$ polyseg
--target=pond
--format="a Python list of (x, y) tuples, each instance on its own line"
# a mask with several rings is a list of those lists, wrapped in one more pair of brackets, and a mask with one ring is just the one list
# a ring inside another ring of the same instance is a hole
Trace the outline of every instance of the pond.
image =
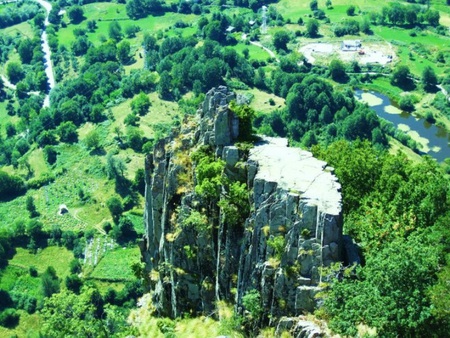
[(424, 119), (402, 111), (386, 96), (376, 92), (365, 92), (361, 90), (356, 90), (355, 95), (357, 99), (366, 103), (376, 112), (378, 116), (388, 121), (393, 123), (396, 128), (408, 134), (411, 138), (422, 146), (420, 150), (424, 153), (429, 155), (441, 163), (445, 158), (450, 157), (450, 134), (443, 128), (430, 123)]

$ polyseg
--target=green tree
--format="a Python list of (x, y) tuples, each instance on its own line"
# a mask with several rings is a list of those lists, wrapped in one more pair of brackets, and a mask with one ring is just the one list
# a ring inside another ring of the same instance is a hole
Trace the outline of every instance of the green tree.
[(18, 99), (24, 99), (28, 97), (29, 86), (27, 82), (24, 80), (22, 81), (21, 81), (16, 84), (16, 95)]
[(84, 18), (84, 12), (82, 7), (78, 5), (73, 5), (67, 10), (67, 14), (71, 22), (71, 23), (76, 24), (80, 23)]
[(438, 80), (436, 75), (432, 67), (430, 66), (425, 66), (425, 67), (422, 73), (422, 84), (425, 90), (428, 91), (436, 91), (436, 85), (438, 84)]
[(13, 198), (22, 193), (25, 192), (25, 185), (22, 179), (18, 176), (10, 175), (4, 171), (0, 170), (0, 200)]
[(31, 218), (32, 218), (36, 217), (40, 215), (36, 208), (34, 201), (34, 198), (30, 195), (28, 195), (26, 199), (26, 208), (29, 213)]
[(432, 307), (427, 294), (429, 288), (434, 284), (439, 258), (438, 252), (439, 248), (432, 237), (422, 231), (411, 236), (406, 240), (397, 240), (389, 244), (378, 252), (368, 257), (364, 268), (358, 267), (356, 275), (351, 278), (346, 278), (341, 282), (334, 280), (330, 286), (331, 290), (325, 299), (324, 306), (325, 311), (331, 318), (330, 324), (331, 328), (340, 333), (350, 336), (355, 336), (357, 332), (356, 326), (362, 323), (377, 330), (377, 336), (388, 337), (419, 337), (428, 336), (429, 332), (433, 332), (440, 336), (437, 331), (444, 332), (449, 327), (438, 324), (432, 316)]
[(273, 43), (274, 47), (278, 50), (287, 50), (287, 44), (290, 40), (290, 37), (287, 31), (281, 30), (283, 31), (278, 31), (274, 34), (273, 39)]
[(129, 17), (133, 19), (138, 19), (147, 16), (147, 11), (145, 1), (141, 0), (128, 0), (126, 4), (126, 12)]
[(18, 48), (18, 52), (22, 63), (24, 64), (28, 64), (32, 61), (33, 55), (33, 50), (35, 46), (34, 45), (31, 39), (27, 38), (22, 40), (19, 44)]
[(160, 79), (158, 85), (158, 89), (159, 95), (162, 99), (166, 99), (167, 100), (171, 98), (171, 77), (168, 71), (164, 71), (160, 76)]
[(340, 60), (336, 59), (333, 59), (330, 63), (329, 68), (330, 74), (332, 79), (339, 82), (344, 81), (347, 77), (344, 64)]
[(41, 278), (42, 290), (45, 297), (51, 297), (54, 293), (58, 293), (60, 290), (60, 282), (55, 270), (52, 266), (49, 266), (41, 276)]
[(70, 121), (68, 121), (61, 123), (61, 125), (57, 128), (57, 132), (59, 135), (62, 142), (74, 143), (78, 141), (78, 136), (77, 129), (74, 123)]
[(71, 47), (73, 52), (75, 56), (80, 56), (85, 55), (91, 44), (86, 36), (78, 36), (76, 40), (73, 42)]
[(130, 44), (128, 40), (123, 40), (125, 41), (121, 41), (117, 46), (117, 59), (123, 64), (127, 64), (130, 60), (130, 53), (131, 49)]
[(136, 33), (140, 31), (140, 27), (136, 25), (127, 25), (124, 30), (125, 34), (127, 38), (132, 38), (136, 37)]
[(412, 26), (416, 25), (418, 20), (417, 13), (418, 15), (418, 9), (412, 6), (407, 6), (405, 10), (405, 19), (408, 24)]
[(108, 33), (110, 38), (114, 40), (119, 41), (122, 39), (122, 29), (120, 24), (116, 21), (113, 21), (109, 24), (108, 29)]
[(33, 19), (34, 25), (42, 29), (44, 26), (46, 16), (42, 13), (38, 13)]
[(413, 100), (411, 96), (412, 95), (404, 95), (406, 96), (402, 96), (399, 102), (399, 105), (400, 109), (405, 110), (403, 111), (411, 112), (415, 109)]
[[(45, 300), (44, 306), (41, 312), (44, 322), (42, 329), (42, 333), (47, 337), (53, 338), (64, 337), (95, 337), (102, 338), (111, 337), (118, 333), (118, 336), (127, 336), (127, 333), (119, 334), (118, 332), (110, 331), (109, 328), (114, 326), (112, 322), (108, 324), (114, 317), (108, 314), (108, 309), (104, 309), (103, 302), (97, 290), (91, 287), (83, 287), (79, 296), (68, 290), (64, 290), (60, 293), (56, 294)], [(104, 321), (102, 320), (103, 315)]]
[(101, 148), (101, 141), (99, 133), (96, 129), (94, 129), (87, 134), (84, 140), (84, 142), (87, 148), (93, 150), (95, 150)]
[(256, 112), (250, 106), (246, 105), (238, 105), (233, 101), (230, 105), (230, 110), (234, 112), (239, 119), (239, 141), (251, 141), (253, 134), (253, 121), (256, 115)]
[(32, 240), (37, 241), (42, 237), (43, 233), (42, 228), (43, 230), (43, 224), (37, 220), (36, 219), (32, 219), (27, 222), (25, 230), (25, 234), (31, 238)]
[(89, 32), (94, 32), (96, 30), (97, 26), (97, 24), (95, 20), (89, 20), (85, 23), (87, 24), (87, 28)]
[(126, 133), (127, 142), (128, 146), (137, 152), (141, 152), (143, 143), (142, 135), (143, 137), (143, 132), (139, 128), (133, 127), (128, 127)]
[(439, 26), (440, 16), (439, 11), (431, 9), (430, 9), (426, 11), (424, 15), (426, 21), (428, 21), (429, 25), (435, 27)]
[(50, 23), (57, 25), (61, 22), (61, 17), (59, 14), (59, 13), (61, 9), (59, 5), (59, 4), (56, 3), (52, 5), (52, 8), (50, 12), (49, 11), (49, 15), (48, 19)]
[(79, 275), (73, 274), (66, 276), (65, 283), (67, 289), (75, 293), (75, 294), (79, 294), (82, 286), (83, 286), (83, 282), (80, 277), (77, 276)]
[(211, 88), (216, 87), (223, 84), (223, 80), (222, 76), (224, 72), (224, 62), (218, 58), (214, 58), (208, 60), (204, 66), (203, 73), (203, 83), (206, 88)]
[(347, 8), (346, 13), (349, 16), (353, 16), (355, 15), (356, 7), (353, 5), (351, 5)]
[(12, 308), (7, 309), (0, 312), (0, 326), (6, 327), (7, 328), (11, 328), (11, 329), (17, 326), (19, 322), (20, 315), (16, 311), (16, 310)]
[(317, 37), (318, 36), (319, 26), (320, 26), (318, 21), (315, 19), (309, 19), (306, 25), (306, 35), (311, 38)]
[(411, 81), (410, 76), (410, 70), (408, 66), (404, 65), (400, 65), (395, 68), (391, 79), (391, 83), (402, 88), (407, 87)]
[(15, 84), (22, 80), (25, 76), (25, 74), (21, 64), (18, 62), (9, 62), (7, 65), (6, 69), (6, 73), (8, 78), (11, 83)]
[(261, 315), (263, 314), (264, 310), (261, 304), (261, 297), (260, 292), (254, 289), (247, 292), (242, 298), (242, 302), (245, 308), (248, 312), (245, 318), (245, 320), (251, 331), (256, 331), (259, 324), (261, 320)]
[(348, 214), (355, 210), (361, 205), (363, 198), (372, 192), (378, 179), (381, 174), (380, 158), (382, 157), (382, 153), (372, 148), (371, 144), (367, 141), (362, 142), (358, 141), (351, 143), (343, 140), (332, 143), (326, 150), (320, 147), (313, 148), (314, 155), (325, 160), (336, 169), (336, 174), (342, 186), (343, 194), (344, 213)]
[(150, 101), (148, 97), (145, 93), (141, 92), (140, 92), (137, 97), (133, 99), (130, 105), (133, 113), (137, 115), (139, 115), (143, 116), (147, 114), (149, 109), (151, 105)]
[(218, 199), (220, 195), (221, 188), (223, 184), (223, 179), (222, 175), (224, 168), (224, 162), (220, 160), (215, 161), (212, 157), (208, 156), (202, 156), (198, 161), (195, 171), (196, 176), (197, 180), (197, 184), (195, 188), (196, 193), (209, 199)]
[(106, 202), (106, 204), (114, 220), (117, 222), (123, 212), (123, 205), (121, 199), (117, 196), (111, 196)]
[(371, 34), (372, 32), (370, 24), (370, 19), (366, 16), (364, 16), (361, 21), (359, 27), (361, 32), (362, 32), (366, 34)]
[(57, 158), (57, 154), (58, 154), (56, 150), (53, 146), (47, 145), (44, 148), (43, 153), (44, 151), (44, 157), (47, 162), (52, 165), (53, 164), (56, 162)]
[(312, 10), (313, 12), (318, 10), (318, 1), (316, 0), (312, 0), (309, 5), (310, 5), (311, 12)]

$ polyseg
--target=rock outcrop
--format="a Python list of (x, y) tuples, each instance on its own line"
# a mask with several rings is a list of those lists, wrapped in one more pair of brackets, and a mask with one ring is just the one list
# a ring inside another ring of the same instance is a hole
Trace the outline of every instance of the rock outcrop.
[[(240, 99), (225, 87), (218, 87), (207, 93), (206, 98), (197, 115), (186, 119), (178, 130), (173, 130), (169, 137), (158, 142), (146, 161), (146, 190), (145, 223), (146, 233), (142, 251), (152, 283), (155, 305), (158, 313), (175, 317), (185, 312), (210, 314), (215, 311), (215, 302), (221, 300), (236, 303), (236, 311), (243, 311), (243, 297), (251, 290), (258, 290), (264, 314), (261, 319), (265, 321), (287, 315), (291, 316), (312, 311), (316, 306), (316, 298), (321, 278), (319, 268), (342, 259), (342, 220), (340, 186), (331, 168), (308, 152), (297, 148), (290, 148), (285, 139), (263, 138), (247, 153), (234, 143), (239, 137), (239, 119), (229, 107), (229, 102)], [(223, 160), (226, 180), (246, 182), (248, 188), (250, 209), (237, 226), (228, 222), (220, 203), (200, 197), (195, 191), (197, 180), (192, 152), (202, 146), (209, 147), (217, 160)]]

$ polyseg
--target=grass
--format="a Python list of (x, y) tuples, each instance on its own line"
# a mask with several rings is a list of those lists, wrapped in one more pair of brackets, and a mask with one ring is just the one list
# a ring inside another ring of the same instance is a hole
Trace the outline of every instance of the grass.
[(373, 79), (371, 83), (361, 85), (362, 89), (365, 89), (375, 91), (384, 94), (390, 98), (394, 100), (398, 101), (403, 90), (398, 87), (394, 86), (390, 83), (390, 79), (391, 78), (382, 76), (375, 79)]
[[(192, 338), (215, 337), (220, 336), (221, 332), (221, 326), (219, 322), (209, 317), (200, 317), (196, 318), (184, 319), (175, 322), (175, 327), (174, 332), (176, 337), (181, 338)], [(145, 320), (139, 325), (139, 332), (141, 336), (158, 338), (162, 338), (165, 336), (158, 328), (157, 324), (160, 319), (146, 315), (148, 316), (141, 319)], [(228, 337), (238, 338), (243, 336), (236, 332), (230, 331), (226, 333)]]
[(48, 173), (49, 171), (46, 161), (45, 161), (43, 152), (42, 148), (38, 148), (31, 152), (31, 153), (28, 158), (28, 161), (34, 173), (34, 177), (38, 177), (45, 173)]
[(404, 145), (397, 140), (391, 137), (389, 139), (389, 143), (390, 147), (389, 149), (389, 153), (394, 154), (394, 155), (400, 152), (400, 153), (404, 153), (409, 159), (415, 163), (419, 163), (423, 161), (423, 157), (418, 154), (408, 147)]
[(131, 248), (117, 248), (106, 253), (88, 277), (89, 278), (110, 281), (125, 281), (132, 280), (135, 278), (131, 269), (132, 264), (140, 261), (140, 249), (136, 246)]
[[(154, 136), (153, 125), (161, 123), (171, 123), (174, 117), (178, 115), (178, 106), (176, 102), (161, 100), (156, 92), (151, 92), (148, 96), (151, 102), (151, 106), (149, 111), (146, 115), (141, 117), (140, 122), (140, 128), (143, 132), (145, 137), (150, 138)], [(125, 126), (123, 122), (124, 118), (131, 112), (130, 104), (131, 100), (128, 100), (112, 108), (115, 121), (112, 125), (112, 129), (117, 126), (125, 130)]]
[[(250, 103), (250, 107), (254, 109), (255, 111), (263, 113), (270, 113), (275, 109), (284, 107), (286, 101), (282, 98), (277, 96), (255, 88), (247, 90), (241, 90), (243, 91), (238, 90), (237, 93), (246, 94), (250, 94), (254, 97)], [(275, 104), (274, 106), (270, 105), (269, 100), (274, 99)]]
[[(131, 20), (126, 13), (125, 4), (110, 3), (102, 2), (96, 2), (82, 6), (86, 17), (97, 22), (97, 28), (94, 32), (86, 34), (90, 41), (97, 45), (101, 44), (100, 37), (108, 38), (109, 25), (113, 19), (120, 19), (119, 23), (123, 29), (128, 25), (135, 25), (141, 28), (141, 33), (137, 33), (137, 38), (129, 39), (132, 48), (138, 46), (144, 32), (148, 32), (152, 34), (158, 31), (165, 31), (167, 35), (174, 35), (178, 33), (184, 36), (192, 35), (196, 30), (195, 23), (199, 17), (192, 14), (189, 15), (177, 13), (166, 13), (162, 16), (151, 16), (137, 20)], [(86, 28), (86, 19), (77, 25), (68, 24), (66, 28), (61, 28), (58, 33), (59, 42), (69, 47), (75, 39), (73, 32), (75, 28)], [(182, 21), (188, 24), (193, 24), (193, 27), (188, 27), (181, 29), (172, 27), (177, 21)], [(67, 17), (64, 21), (68, 22)]]
[(22, 23), (15, 25), (2, 29), (0, 29), (0, 33), (13, 36), (16, 35), (24, 35), (28, 37), (29, 38), (33, 38), (33, 31), (31, 26), (30, 23), (26, 22), (22, 22)]
[(257, 46), (251, 44), (247, 45), (242, 42), (240, 42), (232, 48), (236, 50), (236, 51), (242, 55), (243, 55), (243, 51), (248, 48), (249, 54), (249, 59), (252, 59), (260, 61), (267, 61), (267, 59), (271, 57), (270, 56), (268, 52), (261, 48)]
[[(103, 205), (114, 192), (114, 183), (107, 180), (104, 171), (105, 160), (104, 156), (92, 155), (80, 145), (61, 144), (57, 147), (59, 154), (57, 164), (52, 170), (56, 177), (55, 181), (37, 190), (28, 190), (27, 195), (33, 196), (37, 209), (41, 214), (40, 219), (48, 229), (53, 224), (59, 224), (63, 230), (73, 230), (91, 228), (106, 219), (110, 218), (109, 210)], [(26, 196), (21, 196), (13, 200), (0, 203), (0, 227), (9, 227), (17, 218), (26, 219), (28, 215), (24, 213)], [(66, 204), (69, 209), (69, 214), (62, 216), (57, 215), (60, 204)], [(42, 164), (38, 149), (38, 155), (30, 155), (32, 166), (37, 166), (36, 162)], [(81, 201), (78, 194), (81, 189), (90, 198), (86, 201)]]
[(43, 273), (49, 266), (53, 266), (59, 278), (64, 278), (69, 275), (69, 264), (74, 258), (73, 253), (65, 248), (64, 247), (50, 246), (40, 250), (39, 250), (37, 254), (32, 254), (27, 250), (23, 248), (17, 248), (14, 257), (10, 260), (9, 265), (28, 270), (29, 266), (35, 266), (39, 273)]
[(7, 265), (4, 269), (0, 271), (0, 285), (2, 289), (7, 290), (11, 290), (14, 286), (17, 280), (21, 276), (28, 273), (25, 271), (24, 267), (20, 267), (12, 265)]

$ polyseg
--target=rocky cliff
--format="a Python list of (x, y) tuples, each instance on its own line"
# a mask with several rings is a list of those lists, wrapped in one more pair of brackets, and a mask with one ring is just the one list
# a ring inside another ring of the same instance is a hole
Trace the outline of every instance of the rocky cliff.
[[(196, 116), (187, 117), (179, 129), (173, 130), (169, 137), (158, 142), (146, 161), (146, 192), (145, 221), (146, 233), (142, 252), (151, 279), (155, 306), (160, 314), (174, 317), (186, 312), (212, 314), (217, 300), (223, 300), (236, 304), (236, 311), (244, 312), (243, 297), (251, 290), (257, 290), (263, 310), (262, 320), (312, 311), (316, 305), (315, 295), (319, 289), (320, 267), (342, 259), (342, 222), (340, 186), (332, 171), (324, 162), (316, 159), (307, 151), (289, 147), (285, 139), (261, 138), (249, 152), (238, 144), (240, 119), (230, 108), (229, 102), (240, 99), (223, 86), (209, 91)], [(195, 188), (199, 181), (195, 153), (199, 149), (209, 149), (217, 162), (223, 164), (222, 179), (228, 183), (222, 187), (216, 199), (202, 196)], [(245, 203), (230, 205), (241, 214), (229, 217), (231, 189), (233, 182), (239, 182), (237, 187), (246, 187), (248, 194)]]

